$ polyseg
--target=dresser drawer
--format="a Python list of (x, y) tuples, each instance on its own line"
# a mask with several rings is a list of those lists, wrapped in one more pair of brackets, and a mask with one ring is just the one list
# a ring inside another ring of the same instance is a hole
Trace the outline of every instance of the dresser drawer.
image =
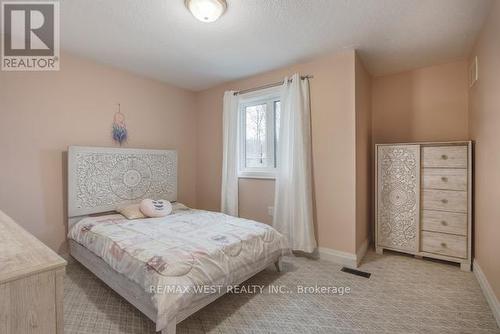
[(422, 174), (422, 181), (424, 189), (435, 189), (454, 190), (467, 191), (467, 169), (444, 169), (428, 168), (424, 168)]
[(422, 167), (437, 167), (460, 168), (467, 168), (467, 146), (423, 146), (422, 149)]
[(459, 236), (441, 233), (424, 231), (422, 233), (422, 251), (437, 254), (461, 258), (467, 258), (467, 238), (463, 236)]
[(445, 233), (457, 234), (458, 235), (467, 236), (468, 225), (467, 224), (467, 214), (463, 213), (459, 213), (439, 211), (425, 210), (422, 213), (422, 229), (426, 231), (440, 232)]
[(455, 212), (460, 212), (467, 213), (467, 193), (463, 191), (437, 190), (423, 190), (422, 195), (422, 208), (425, 210), (441, 210)]

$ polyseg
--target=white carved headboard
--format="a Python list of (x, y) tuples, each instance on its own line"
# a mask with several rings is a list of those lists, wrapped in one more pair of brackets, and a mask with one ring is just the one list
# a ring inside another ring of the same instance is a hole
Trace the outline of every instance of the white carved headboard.
[(68, 216), (73, 217), (114, 210), (120, 205), (137, 202), (145, 198), (160, 198), (172, 201), (177, 200), (177, 152), (173, 150), (157, 150), (70, 146), (68, 150)]

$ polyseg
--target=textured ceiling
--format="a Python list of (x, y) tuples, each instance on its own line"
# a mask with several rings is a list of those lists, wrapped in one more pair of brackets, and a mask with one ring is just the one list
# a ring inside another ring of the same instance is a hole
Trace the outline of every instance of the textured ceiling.
[(197, 21), (186, 9), (183, 0), (65, 0), (61, 2), (61, 45), (64, 50), (138, 73), (191, 90), (200, 90), (222, 82), (251, 75), (309, 59), (320, 54), (354, 48), (358, 50), (372, 75), (387, 74), (462, 58), (468, 55), (491, 4), (491, 0), (228, 0), (228, 10), (217, 22), (208, 24)]

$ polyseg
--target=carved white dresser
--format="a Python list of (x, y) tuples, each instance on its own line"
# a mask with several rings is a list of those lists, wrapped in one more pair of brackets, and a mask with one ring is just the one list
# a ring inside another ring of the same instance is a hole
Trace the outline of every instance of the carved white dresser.
[(381, 144), (376, 144), (376, 192), (376, 234), (376, 253), (382, 253), (384, 248), (408, 253), (421, 257), (428, 257), (460, 263), (462, 270), (470, 271), (471, 267), (472, 201), (472, 143), (468, 141), (460, 142)]
[(63, 283), (66, 261), (41, 242), (18, 225), (0, 210), (0, 333), (10, 334), (19, 333), (38, 333), (42, 334), (55, 333), (59, 334), (63, 333)]

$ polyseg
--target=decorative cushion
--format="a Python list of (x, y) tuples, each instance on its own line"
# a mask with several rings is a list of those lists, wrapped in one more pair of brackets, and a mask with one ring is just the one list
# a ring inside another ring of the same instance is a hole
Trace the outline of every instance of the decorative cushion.
[(116, 211), (124, 216), (128, 219), (132, 220), (133, 219), (137, 219), (146, 218), (146, 217), (142, 212), (140, 209), (140, 204), (136, 203), (118, 208)]
[(162, 199), (157, 200), (149, 199), (143, 199), (140, 204), (140, 209), (145, 216), (153, 218), (158, 217), (163, 217), (169, 215), (172, 211), (172, 206), (170, 202)]
[(172, 205), (172, 210), (173, 212), (178, 211), (182, 211), (189, 210), (191, 209), (184, 204), (179, 202), (173, 202)]

